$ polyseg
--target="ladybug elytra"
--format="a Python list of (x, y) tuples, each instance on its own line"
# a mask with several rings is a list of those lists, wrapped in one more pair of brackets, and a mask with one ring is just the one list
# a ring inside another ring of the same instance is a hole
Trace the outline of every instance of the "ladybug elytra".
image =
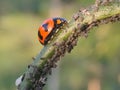
[(52, 18), (45, 20), (41, 26), (39, 27), (38, 32), (38, 38), (41, 44), (46, 45), (51, 38), (55, 33), (57, 29), (58, 29), (62, 26), (64, 26), (62, 25), (68, 22), (63, 18), (57, 17), (56, 18)]

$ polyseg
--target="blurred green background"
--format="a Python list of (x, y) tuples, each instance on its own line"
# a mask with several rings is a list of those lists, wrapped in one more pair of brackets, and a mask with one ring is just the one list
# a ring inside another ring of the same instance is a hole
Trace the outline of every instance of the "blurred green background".
[[(37, 32), (38, 28), (45, 19), (51, 17), (59, 16), (64, 17), (68, 20), (70, 20), (74, 13), (82, 7), (87, 7), (95, 2), (93, 1), (95, 0), (0, 0), (0, 90), (16, 90), (15, 83), (16, 78), (18, 78), (26, 70), (28, 63), (29, 65), (32, 61), (32, 57), (37, 55), (43, 47), (38, 41), (37, 38)], [(47, 83), (47, 84), (44, 89), (45, 90), (120, 90), (120, 22), (116, 22), (118, 23), (102, 25), (96, 28), (93, 28), (89, 34), (88, 38), (79, 38), (78, 44), (70, 54), (66, 54), (66, 55), (59, 63), (58, 62), (59, 66), (58, 68), (53, 70), (53, 75), (48, 77), (50, 78)]]

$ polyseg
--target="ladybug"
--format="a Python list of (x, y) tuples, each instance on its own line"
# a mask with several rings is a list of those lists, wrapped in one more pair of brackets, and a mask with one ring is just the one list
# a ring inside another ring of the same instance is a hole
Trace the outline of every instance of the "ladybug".
[(54, 18), (51, 18), (44, 21), (42, 25), (39, 27), (38, 32), (38, 38), (40, 42), (42, 45), (46, 45), (51, 38), (55, 33), (57, 30), (58, 29), (62, 26), (68, 22), (63, 18), (57, 17)]

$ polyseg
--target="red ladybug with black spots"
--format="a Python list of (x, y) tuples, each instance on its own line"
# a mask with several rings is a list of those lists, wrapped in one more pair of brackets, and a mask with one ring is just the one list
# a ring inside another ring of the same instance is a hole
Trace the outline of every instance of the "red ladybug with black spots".
[(46, 45), (51, 38), (53, 36), (54, 36), (55, 33), (57, 29), (58, 29), (62, 26), (68, 22), (63, 18), (57, 17), (56, 18), (52, 18), (45, 20), (41, 26), (39, 27), (38, 32), (38, 38), (40, 42), (42, 45)]

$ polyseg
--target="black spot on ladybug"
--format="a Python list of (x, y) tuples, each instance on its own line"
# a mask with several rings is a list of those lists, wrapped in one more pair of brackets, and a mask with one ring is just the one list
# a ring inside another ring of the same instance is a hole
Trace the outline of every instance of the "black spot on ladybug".
[(41, 26), (45, 27), (44, 28), (47, 33), (48, 29), (48, 23), (45, 24)]
[(43, 39), (43, 37), (40, 32), (41, 31), (38, 31), (38, 35), (41, 40)]

